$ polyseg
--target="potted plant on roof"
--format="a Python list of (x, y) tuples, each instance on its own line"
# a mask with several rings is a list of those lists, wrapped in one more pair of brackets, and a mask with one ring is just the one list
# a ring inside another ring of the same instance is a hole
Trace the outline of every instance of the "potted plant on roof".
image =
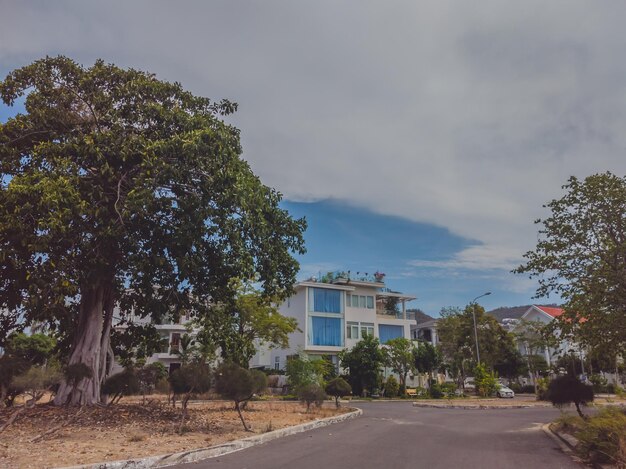
[(378, 271), (374, 273), (374, 277), (377, 282), (383, 282), (386, 274)]

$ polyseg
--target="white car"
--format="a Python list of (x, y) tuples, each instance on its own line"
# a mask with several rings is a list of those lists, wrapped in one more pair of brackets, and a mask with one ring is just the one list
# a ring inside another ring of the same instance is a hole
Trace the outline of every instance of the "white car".
[(497, 397), (502, 398), (514, 398), (514, 391), (507, 387), (503, 385), (499, 385), (499, 386), (496, 392)]

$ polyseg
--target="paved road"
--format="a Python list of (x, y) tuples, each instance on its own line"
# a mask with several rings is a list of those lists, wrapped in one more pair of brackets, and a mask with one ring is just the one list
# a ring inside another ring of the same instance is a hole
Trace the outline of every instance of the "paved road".
[(223, 469), (319, 469), (382, 468), (387, 469), (444, 468), (483, 469), (530, 468), (535, 469), (584, 467), (573, 462), (571, 458), (560, 451), (557, 444), (541, 430), (541, 425), (555, 419), (559, 413), (553, 409), (526, 409), (472, 410), (415, 408), (408, 402), (354, 403), (364, 410), (363, 417), (280, 439), (228, 455), (178, 467), (182, 469), (218, 468)]

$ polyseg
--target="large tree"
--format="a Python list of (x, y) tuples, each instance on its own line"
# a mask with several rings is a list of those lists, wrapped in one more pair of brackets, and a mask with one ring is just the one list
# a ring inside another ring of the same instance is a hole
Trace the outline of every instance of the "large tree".
[(384, 348), (386, 365), (390, 367), (393, 372), (397, 373), (400, 378), (401, 392), (403, 394), (405, 393), (407, 376), (416, 369), (414, 359), (415, 347), (411, 341), (403, 337), (398, 337), (387, 342)]
[(385, 363), (385, 354), (380, 345), (379, 339), (374, 337), (367, 333), (352, 349), (340, 351), (338, 355), (342, 367), (348, 370), (348, 380), (355, 395), (361, 395), (365, 389), (371, 394), (377, 390), (381, 373), (381, 370)]
[(486, 314), (482, 306), (475, 304), (470, 304), (463, 309), (449, 308), (442, 311), (442, 317), (437, 324), (437, 330), (439, 338), (439, 346), (450, 371), (462, 382), (468, 371), (472, 369), (477, 363), (473, 313), (476, 317), (476, 332), (478, 336), (478, 346), (480, 353), (480, 361), (490, 369), (494, 368), (504, 353), (514, 347), (512, 336), (503, 329), (494, 317)]
[(614, 353), (626, 350), (626, 178), (607, 173), (591, 175), (583, 180), (572, 176), (563, 188), (567, 193), (561, 198), (552, 201), (545, 206), (552, 212), (548, 218), (535, 221), (543, 227), (539, 230), (540, 238), (535, 250), (525, 253), (527, 262), (516, 269), (516, 273), (527, 273), (538, 279), (537, 297), (542, 297), (556, 292), (565, 302), (565, 313), (557, 319), (558, 327), (563, 335), (573, 335), (578, 342), (594, 348), (599, 346)]
[(291, 253), (303, 253), (304, 220), (294, 220), (278, 205), (282, 196), (261, 183), (241, 157), (239, 130), (222, 119), (236, 110), (236, 104), (227, 101), (213, 102), (185, 91), (180, 84), (160, 81), (150, 74), (99, 62), (87, 69), (65, 57), (45, 58), (10, 73), (0, 84), (0, 97), (9, 106), (25, 95), (25, 111), (0, 125), (0, 305), (10, 314), (23, 313), (27, 322), (45, 322), (71, 338), (69, 365), (84, 363), (91, 371), (91, 377), (62, 383), (55, 403), (94, 404), (99, 400), (101, 384), (107, 374), (113, 309), (119, 303), (122, 315), (132, 309), (135, 315), (152, 317), (157, 322), (185, 311), (199, 315), (208, 314), (210, 303), (234, 296), (229, 281), (233, 277), (257, 279), (266, 295), (282, 297), (291, 289), (298, 266)]

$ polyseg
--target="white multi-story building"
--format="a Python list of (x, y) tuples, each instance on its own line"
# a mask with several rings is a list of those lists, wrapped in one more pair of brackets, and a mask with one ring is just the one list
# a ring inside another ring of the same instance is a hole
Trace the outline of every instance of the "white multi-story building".
[(293, 317), (298, 320), (299, 330), (290, 335), (289, 349), (277, 349), (263, 350), (253, 359), (252, 366), (261, 366), (277, 369), (284, 369), (288, 357), (302, 351), (310, 355), (326, 355), (337, 365), (337, 353), (342, 350), (351, 348), (366, 334), (374, 335), (383, 344), (396, 337), (411, 338), (411, 326), (416, 324), (415, 319), (407, 318), (406, 303), (417, 298), (389, 290), (385, 285), (382, 274), (369, 278), (353, 278), (348, 274), (342, 273), (318, 280), (312, 279), (297, 283), (294, 287), (295, 293), (280, 306), (279, 310), (284, 316)]

